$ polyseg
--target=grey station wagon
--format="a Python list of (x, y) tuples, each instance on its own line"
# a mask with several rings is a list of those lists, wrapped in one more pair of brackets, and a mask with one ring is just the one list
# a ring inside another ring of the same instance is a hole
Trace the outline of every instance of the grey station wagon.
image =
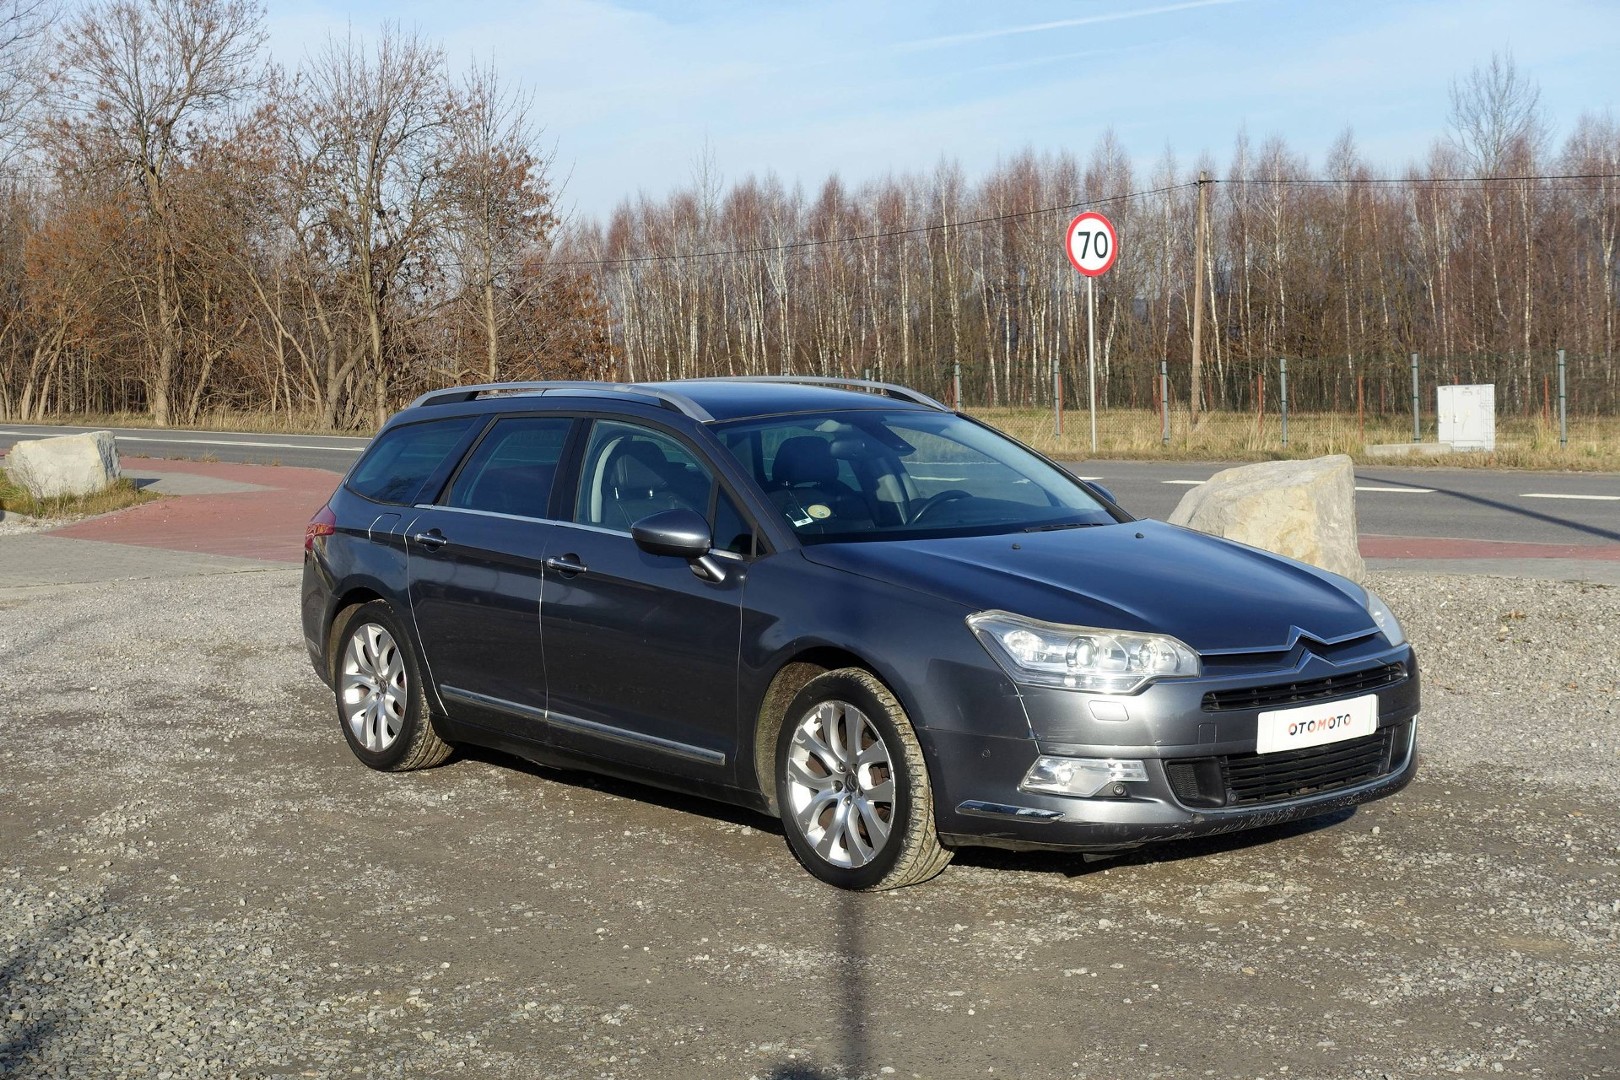
[(1272, 554), (1127, 514), (1107, 494), (989, 427), (903, 387), (841, 379), (753, 378), (641, 384), (523, 383), (464, 387), (426, 394), (390, 420), (307, 529), (301, 616), (313, 667), (334, 690), (340, 726), (356, 757), (376, 770), (410, 770), (443, 762), (456, 744), (476, 744), (744, 805), (779, 817), (794, 855), (818, 879), (847, 889), (889, 889), (934, 877), (960, 845), (1098, 852), (1307, 818), (1394, 793), (1412, 779), (1420, 683), (1413, 651), (1384, 602), (1352, 581)]

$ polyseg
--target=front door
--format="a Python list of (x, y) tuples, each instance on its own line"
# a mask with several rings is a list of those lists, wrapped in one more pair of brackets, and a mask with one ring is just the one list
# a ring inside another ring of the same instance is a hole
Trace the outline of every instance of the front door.
[[(716, 782), (732, 781), (739, 723), (737, 693), (740, 616), (747, 561), (735, 552), (748, 550), (751, 540), (730, 498), (695, 454), (674, 438), (646, 426), (603, 420), (595, 422), (582, 462), (572, 523), (558, 525), (546, 553), (541, 606), (550, 723), (557, 746), (654, 770), (679, 762), (683, 773)], [(682, 507), (702, 513), (721, 530), (723, 578), (717, 581), (698, 576), (685, 560), (642, 552), (630, 535), (631, 524), (656, 512)]]

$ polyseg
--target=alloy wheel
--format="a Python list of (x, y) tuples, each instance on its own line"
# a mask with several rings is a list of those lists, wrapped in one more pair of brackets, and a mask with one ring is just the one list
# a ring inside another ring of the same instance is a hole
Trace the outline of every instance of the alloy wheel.
[(891, 751), (868, 716), (857, 707), (845, 701), (831, 700), (818, 703), (794, 727), (787, 756), (787, 801), (793, 821), (818, 857), (834, 867), (853, 869), (867, 865), (882, 852), (890, 837), (895, 815), (895, 785)]
[(352, 630), (345, 653), (341, 674), (340, 693), (343, 715), (357, 743), (369, 751), (378, 752), (388, 749), (398, 737), (403, 728), (408, 699), (408, 683), (404, 658), (398, 644), (386, 628), (374, 622), (366, 622)]

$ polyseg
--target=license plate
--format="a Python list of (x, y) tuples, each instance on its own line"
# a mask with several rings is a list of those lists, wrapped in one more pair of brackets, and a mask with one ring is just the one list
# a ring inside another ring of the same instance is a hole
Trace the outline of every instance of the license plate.
[(1378, 698), (1375, 693), (1352, 699), (1259, 713), (1257, 753), (1266, 754), (1339, 742), (1373, 734), (1377, 727)]

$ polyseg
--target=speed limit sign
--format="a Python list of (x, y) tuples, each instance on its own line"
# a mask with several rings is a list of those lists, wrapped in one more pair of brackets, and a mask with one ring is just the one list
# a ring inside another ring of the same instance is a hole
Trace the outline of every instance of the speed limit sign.
[(1117, 253), (1117, 235), (1110, 221), (1100, 213), (1089, 211), (1078, 215), (1070, 222), (1066, 235), (1066, 249), (1069, 260), (1079, 273), (1088, 277), (1100, 276), (1113, 266)]

